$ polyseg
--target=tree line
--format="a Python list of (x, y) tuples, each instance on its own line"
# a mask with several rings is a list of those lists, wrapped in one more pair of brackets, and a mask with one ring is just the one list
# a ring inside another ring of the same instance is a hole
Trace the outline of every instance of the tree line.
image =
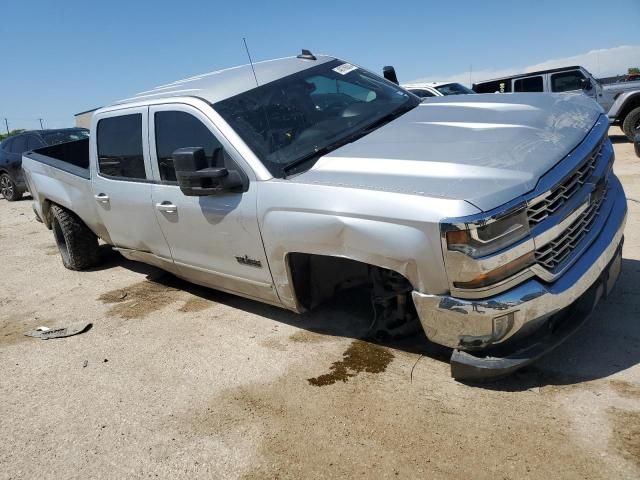
[(0, 141), (1, 141), (9, 137), (16, 135), (25, 131), (25, 129), (16, 129), (9, 131), (9, 133), (0, 133)]

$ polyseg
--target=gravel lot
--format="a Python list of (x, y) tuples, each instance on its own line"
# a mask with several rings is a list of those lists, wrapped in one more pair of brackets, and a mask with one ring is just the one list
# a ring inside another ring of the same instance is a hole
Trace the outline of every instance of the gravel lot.
[[(64, 270), (50, 231), (35, 221), (29, 198), (12, 204), (0, 199), (0, 478), (326, 478), (351, 477), (382, 478), (640, 478), (640, 164), (631, 147), (615, 128), (616, 167), (630, 199), (622, 275), (611, 297), (600, 305), (587, 324), (559, 350), (508, 380), (475, 388), (451, 380), (445, 351), (428, 345), (422, 337), (384, 346), (359, 340), (371, 320), (352, 298), (341, 298), (315, 312), (303, 316), (185, 283), (148, 266), (129, 262), (105, 248), (105, 264), (91, 273)], [(45, 341), (23, 336), (24, 332), (41, 325), (60, 326), (82, 320), (94, 322), (91, 331), (74, 337)]]

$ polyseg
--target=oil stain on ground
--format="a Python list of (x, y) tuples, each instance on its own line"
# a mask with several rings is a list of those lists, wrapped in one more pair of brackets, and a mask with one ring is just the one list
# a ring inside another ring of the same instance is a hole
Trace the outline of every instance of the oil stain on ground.
[(300, 330), (295, 332), (289, 336), (289, 341), (297, 343), (309, 343), (307, 344), (316, 343), (320, 343), (329, 341), (333, 338), (329, 335), (325, 335), (305, 330)]
[[(156, 312), (173, 303), (181, 301), (184, 292), (180, 289), (173, 286), (174, 281), (169, 277), (162, 277), (162, 281), (146, 280), (121, 289), (117, 289), (100, 295), (99, 300), (111, 306), (107, 313), (116, 316), (126, 319), (136, 319), (143, 318), (152, 313)], [(186, 300), (179, 310), (184, 313), (197, 312), (205, 310), (216, 303), (200, 297), (192, 296)]]
[(635, 384), (624, 380), (614, 379), (609, 381), (610, 386), (620, 395), (627, 398), (636, 399), (640, 399), (640, 385)]
[(37, 245), (37, 248), (43, 251), (44, 251), (45, 255), (53, 256), (55, 255), (59, 255), (59, 250), (57, 246), (58, 245), (47, 243), (43, 244), (41, 244)]
[(106, 304), (112, 305), (108, 312), (109, 315), (119, 316), (125, 319), (143, 318), (152, 313), (160, 310), (166, 306), (178, 300), (177, 295), (178, 290), (160, 283), (152, 281), (144, 281), (132, 285), (122, 289), (117, 289), (100, 295), (99, 300)]
[(194, 296), (185, 301), (184, 305), (178, 309), (181, 312), (187, 313), (194, 312), (198, 312), (203, 311), (211, 307), (216, 304), (216, 302), (203, 298)]
[(640, 411), (630, 411), (611, 407), (608, 412), (612, 420), (613, 430), (613, 441), (623, 457), (640, 467)]
[(47, 325), (47, 321), (34, 316), (34, 312), (25, 312), (21, 313), (16, 313), (0, 318), (0, 347), (11, 345), (27, 341), (33, 341), (33, 338), (25, 336), (24, 333), (34, 329), (41, 325)]
[(343, 359), (332, 364), (329, 373), (308, 379), (309, 384), (316, 386), (324, 386), (331, 385), (340, 381), (347, 382), (349, 378), (354, 377), (362, 372), (373, 373), (379, 373), (384, 372), (394, 357), (390, 351), (383, 347), (358, 340), (355, 340), (347, 349), (343, 354)]

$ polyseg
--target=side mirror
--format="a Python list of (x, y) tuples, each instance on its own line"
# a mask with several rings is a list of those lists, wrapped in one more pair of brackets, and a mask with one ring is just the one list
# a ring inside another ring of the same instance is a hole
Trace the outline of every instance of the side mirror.
[(181, 190), (186, 196), (207, 196), (238, 189), (243, 186), (243, 181), (240, 173), (236, 170), (229, 170), (224, 167), (209, 167), (203, 147), (189, 147), (179, 149), (173, 152), (173, 160), (176, 173), (176, 177)]
[(384, 66), (383, 69), (383, 74), (384, 78), (396, 84), (399, 84), (397, 76), (395, 70), (393, 66)]
[(591, 90), (592, 86), (592, 83), (590, 79), (588, 78), (583, 78), (581, 79), (580, 80), (580, 85), (583, 90)]
[(638, 157), (640, 157), (640, 131), (637, 131), (634, 141), (635, 152)]

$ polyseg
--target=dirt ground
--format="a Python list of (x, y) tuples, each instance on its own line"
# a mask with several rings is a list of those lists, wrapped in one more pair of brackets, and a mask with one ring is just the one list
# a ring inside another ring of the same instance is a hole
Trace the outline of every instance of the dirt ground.
[[(105, 248), (105, 265), (88, 273), (64, 270), (50, 231), (35, 221), (30, 200), (10, 203), (0, 199), (0, 479), (37, 478), (440, 478), (509, 479), (538, 478), (640, 478), (640, 160), (633, 156), (632, 145), (615, 135), (616, 169), (625, 186), (629, 202), (623, 272), (612, 296), (600, 305), (585, 326), (561, 348), (508, 380), (479, 387), (460, 384), (450, 378), (446, 350), (429, 346), (422, 337), (386, 346), (361, 340), (371, 319), (349, 297), (302, 317), (276, 308), (187, 284), (150, 267), (130, 262)], [(61, 326), (78, 321), (93, 321), (93, 329), (75, 337), (43, 341), (22, 334), (40, 325)]]

